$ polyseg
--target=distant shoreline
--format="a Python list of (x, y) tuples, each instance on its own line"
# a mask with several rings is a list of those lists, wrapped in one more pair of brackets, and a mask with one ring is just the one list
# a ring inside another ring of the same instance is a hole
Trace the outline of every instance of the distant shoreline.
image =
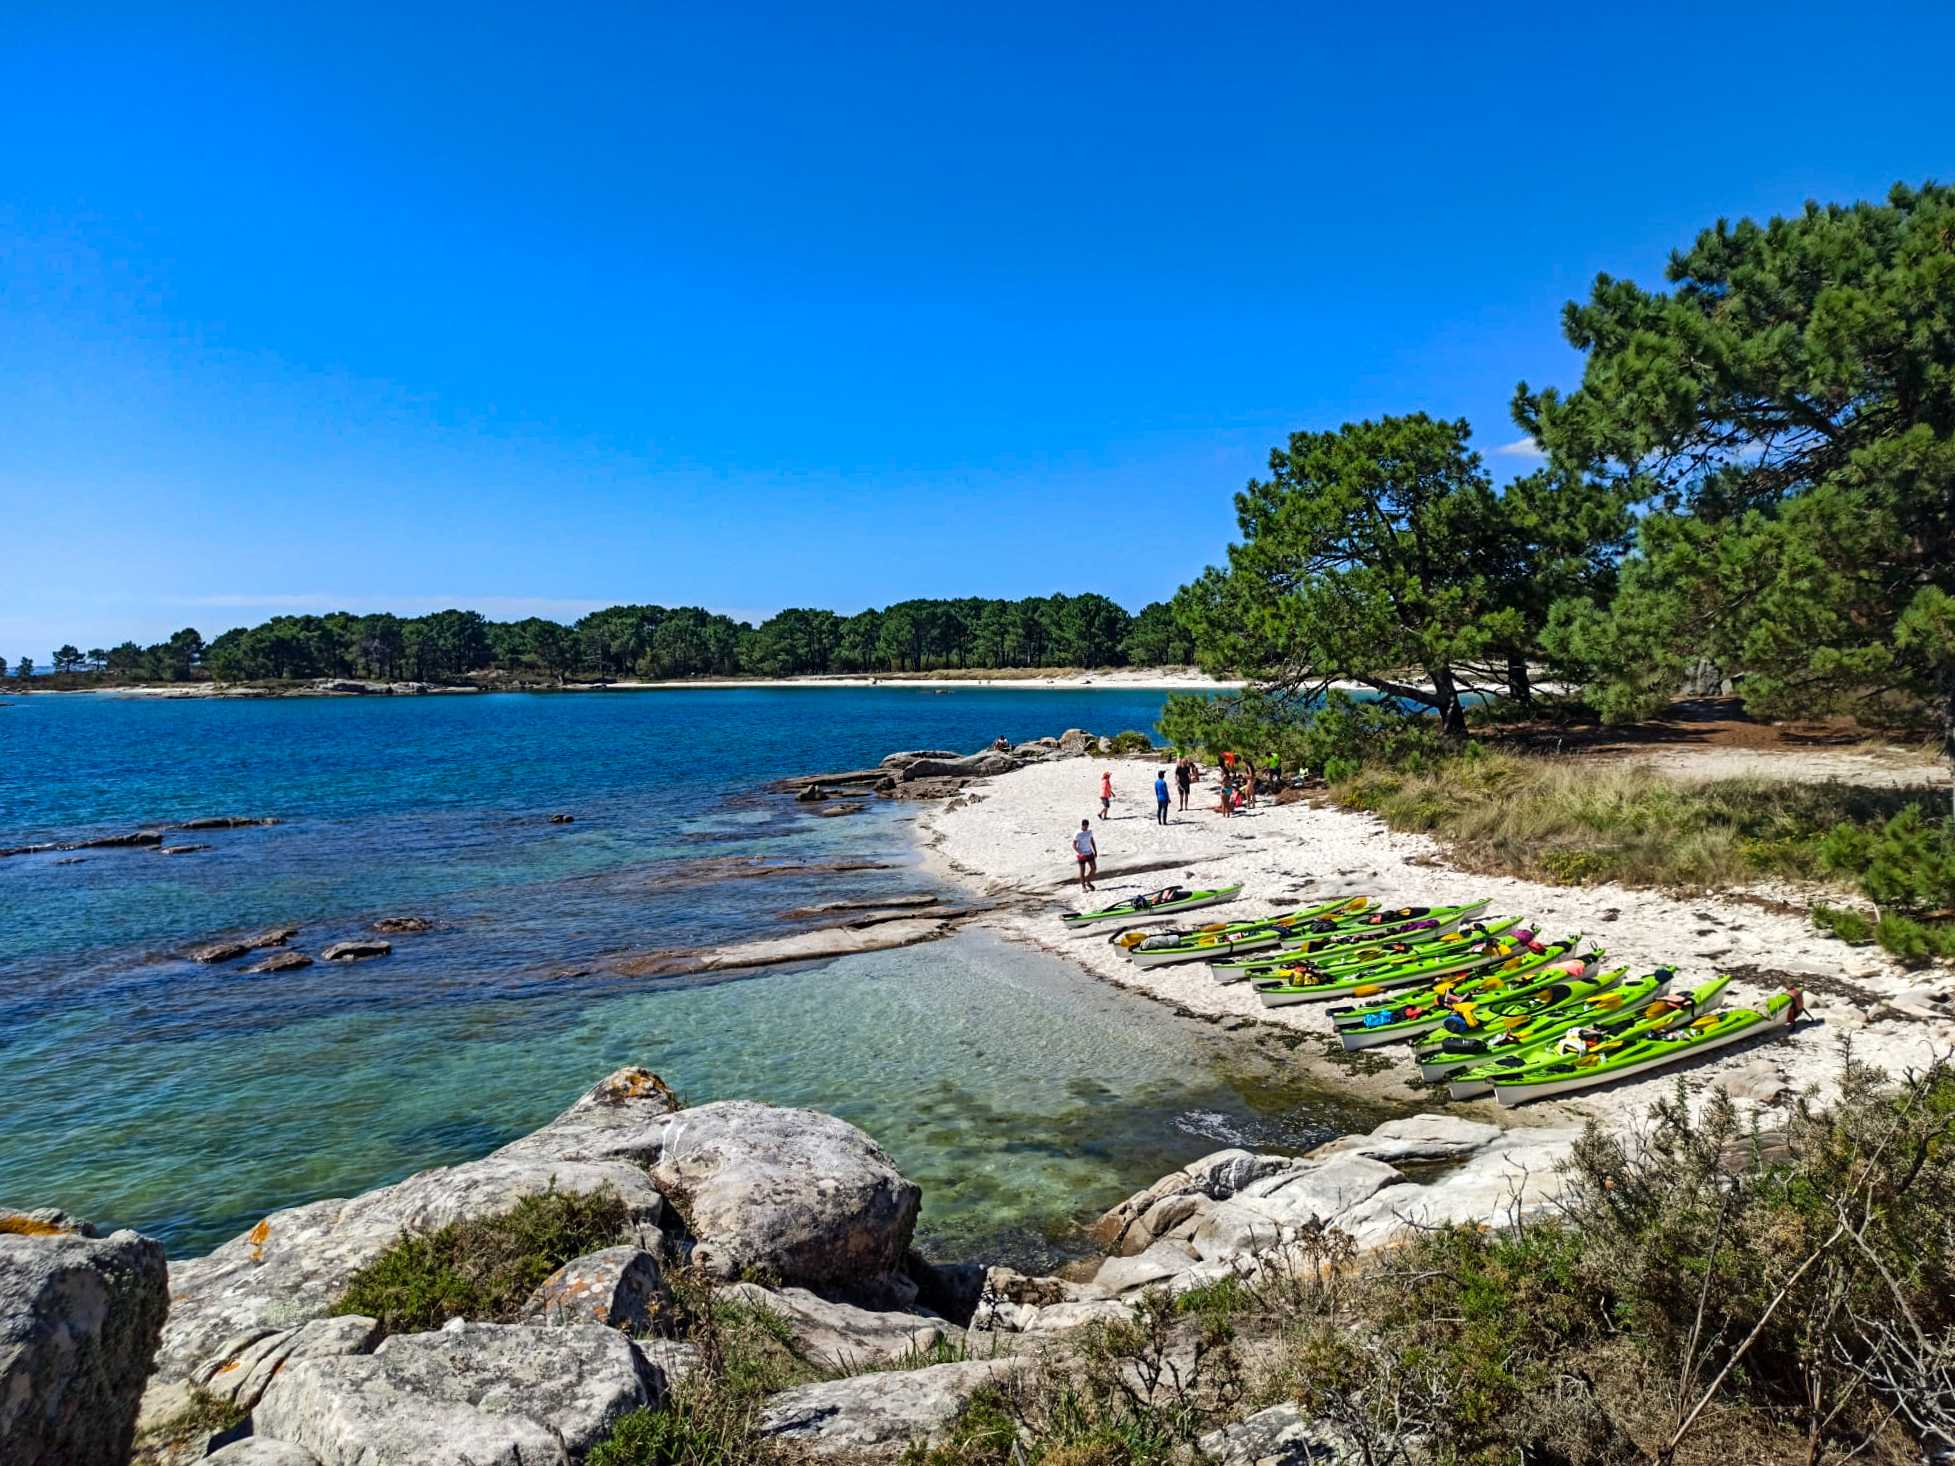
[(487, 686), (373, 682), (362, 679), (317, 679), (290, 685), (202, 682), (55, 688), (5, 688), (0, 695), (76, 695), (164, 699), (405, 696), (459, 694), (636, 692), (801, 687), (856, 689), (887, 687), (940, 691), (971, 689), (1042, 691), (1116, 690), (1135, 691), (1231, 691), (1246, 686), (1242, 681), (1214, 679), (1186, 668), (1114, 668), (1029, 675), (1007, 671), (996, 673), (807, 675), (775, 678), (709, 678), (663, 681), (629, 679), (598, 683), (570, 683), (561, 687), (531, 684)]

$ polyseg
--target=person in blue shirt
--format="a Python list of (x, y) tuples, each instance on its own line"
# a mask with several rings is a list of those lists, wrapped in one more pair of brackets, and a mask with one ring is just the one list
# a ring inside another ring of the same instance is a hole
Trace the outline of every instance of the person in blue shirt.
[(1165, 769), (1157, 773), (1157, 779), (1154, 787), (1157, 801), (1157, 822), (1165, 827), (1169, 822), (1170, 793)]

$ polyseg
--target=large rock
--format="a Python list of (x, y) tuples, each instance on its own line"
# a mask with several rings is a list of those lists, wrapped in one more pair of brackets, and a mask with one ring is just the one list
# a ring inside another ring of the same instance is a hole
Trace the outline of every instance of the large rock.
[(1384, 1122), (1368, 1134), (1343, 1136), (1311, 1152), (1313, 1160), (1343, 1155), (1363, 1156), (1394, 1165), (1460, 1161), (1498, 1142), (1503, 1133), (1498, 1126), (1442, 1114), (1420, 1114)]
[(766, 1402), (757, 1428), (763, 1437), (795, 1446), (815, 1457), (846, 1455), (851, 1460), (900, 1459), (913, 1442), (938, 1442), (975, 1391), (1025, 1366), (1009, 1358), (937, 1365), (910, 1371), (873, 1373), (800, 1387), (777, 1394)]
[(11, 1466), (123, 1466), (130, 1454), (138, 1407), (169, 1303), (162, 1244), (129, 1230), (94, 1239), (51, 1221), (27, 1221), (12, 1213), (0, 1231), (0, 1460)]
[(1057, 751), (1060, 756), (1071, 757), (1084, 756), (1096, 742), (1094, 736), (1083, 729), (1071, 728), (1062, 733), (1057, 744)]
[(298, 970), (311, 966), (313, 959), (304, 953), (284, 949), (242, 969), (243, 973), (256, 975)]
[(907, 751), (892, 753), (881, 760), (881, 767), (885, 769), (902, 769), (921, 760), (944, 761), (957, 759), (963, 756), (955, 750), (932, 749)]
[(280, 1371), (289, 1363), (302, 1359), (365, 1354), (375, 1346), (380, 1330), (376, 1319), (355, 1314), (312, 1320), (296, 1328), (247, 1333), (239, 1336), (197, 1371), (195, 1383), (207, 1393), (246, 1412), (253, 1408)]
[(1093, 1279), (1095, 1285), (1113, 1294), (1129, 1293), (1164, 1283), (1188, 1271), (1199, 1260), (1187, 1243), (1164, 1239), (1133, 1255), (1109, 1258), (1096, 1270)]
[(888, 1156), (864, 1132), (830, 1115), (745, 1101), (725, 1101), (682, 1111), (668, 1118), (651, 1177), (679, 1208), (695, 1241), (693, 1260), (711, 1276), (730, 1279), (748, 1270), (765, 1272), (784, 1284), (839, 1287), (884, 1282), (899, 1271), (910, 1241), (920, 1202), (920, 1189), (902, 1176)]
[(580, 1460), (627, 1413), (662, 1399), (665, 1383), (625, 1334), (598, 1326), (557, 1328), (455, 1322), (435, 1333), (391, 1336), (372, 1355), (298, 1360), (281, 1371), (253, 1413), (254, 1433), (308, 1449), (326, 1466), (548, 1466)]
[(1464, 1162), (1444, 1172), (1427, 1185), (1394, 1186), (1354, 1204), (1336, 1220), (1361, 1250), (1389, 1244), (1409, 1226), (1460, 1224), (1504, 1226), (1551, 1210), (1565, 1184), (1560, 1169), (1580, 1131), (1559, 1128), (1508, 1131)]
[(1243, 1149), (1228, 1149), (1210, 1154), (1166, 1176), (1107, 1211), (1089, 1228), (1089, 1237), (1114, 1256), (1135, 1256), (1163, 1238), (1188, 1236), (1210, 1208), (1209, 1203), (1225, 1200), (1256, 1180), (1293, 1168), (1298, 1163), (1294, 1157), (1256, 1154)]
[(961, 1339), (963, 1331), (943, 1319), (915, 1309), (873, 1310), (825, 1298), (803, 1288), (772, 1290), (748, 1283), (729, 1286), (719, 1295), (767, 1310), (784, 1320), (794, 1335), (796, 1352), (819, 1367), (840, 1372), (921, 1356), (941, 1344)]
[(336, 962), (354, 962), (386, 956), (392, 952), (392, 943), (378, 939), (353, 939), (332, 944), (323, 949), (320, 954), (322, 960)]
[(948, 759), (920, 758), (901, 767), (901, 779), (906, 783), (924, 779), (989, 777), (1015, 771), (1022, 762), (1010, 754), (994, 750)]
[(608, 1187), (619, 1195), (633, 1221), (654, 1227), (663, 1219), (663, 1200), (644, 1168), (660, 1151), (676, 1099), (656, 1075), (634, 1067), (609, 1076), (550, 1124), (477, 1162), (430, 1170), (355, 1198), (326, 1200), (272, 1214), (206, 1257), (178, 1262), (170, 1267), (171, 1310), (156, 1367), (160, 1381), (188, 1378), (239, 1336), (293, 1327), (327, 1313), (356, 1271), (398, 1240), (404, 1232), (507, 1211), (519, 1198), (551, 1188), (583, 1194)]
[(623, 1329), (635, 1334), (651, 1332), (660, 1306), (667, 1296), (655, 1254), (633, 1246), (619, 1246), (577, 1258), (555, 1271), (536, 1289), (522, 1310), (523, 1321), (553, 1325), (594, 1324)]
[(1337, 1223), (1346, 1213), (1404, 1178), (1393, 1167), (1365, 1157), (1347, 1156), (1320, 1162), (1303, 1161), (1288, 1170), (1264, 1177), (1215, 1205), (1189, 1240), (1202, 1261), (1213, 1261), (1264, 1251), (1292, 1241), (1313, 1222)]
[(318, 1457), (301, 1447), (282, 1442), (253, 1436), (223, 1447), (203, 1459), (214, 1466), (321, 1466)]

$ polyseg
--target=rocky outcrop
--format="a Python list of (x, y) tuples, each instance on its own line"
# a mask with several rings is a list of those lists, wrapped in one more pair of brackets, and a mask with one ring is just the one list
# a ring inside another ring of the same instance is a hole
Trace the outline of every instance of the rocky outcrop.
[(994, 776), (1012, 772), (1021, 766), (1021, 761), (1010, 754), (997, 751), (985, 751), (962, 757), (940, 758), (920, 758), (901, 767), (901, 780), (905, 783), (923, 779), (940, 778), (968, 779)]
[(887, 1155), (865, 1133), (831, 1115), (728, 1100), (680, 1112), (669, 1119), (650, 1175), (681, 1211), (694, 1242), (692, 1260), (713, 1277), (732, 1278), (747, 1270), (763, 1271), (786, 1284), (845, 1287), (882, 1284), (898, 1274), (912, 1236), (921, 1190), (901, 1175)]
[(524, 1305), (522, 1321), (551, 1325), (595, 1324), (639, 1334), (651, 1333), (662, 1304), (668, 1299), (656, 1254), (635, 1246), (617, 1246), (576, 1259), (551, 1274)]
[(845, 1456), (852, 1460), (899, 1460), (914, 1442), (938, 1442), (972, 1395), (1025, 1365), (1010, 1358), (935, 1365), (916, 1370), (867, 1374), (805, 1386), (778, 1394), (764, 1404), (759, 1433), (771, 1440), (796, 1446), (813, 1457)]
[(320, 952), (321, 960), (335, 962), (352, 962), (368, 960), (389, 955), (393, 949), (390, 942), (374, 939), (354, 939), (331, 944)]
[(606, 1327), (535, 1327), (456, 1322), (435, 1333), (391, 1336), (372, 1355), (303, 1359), (289, 1364), (267, 1390), (253, 1415), (253, 1433), (303, 1448), (328, 1466), (527, 1466), (578, 1461), (627, 1413), (663, 1398), (665, 1381), (624, 1334)]
[(433, 929), (433, 922), (426, 918), (413, 915), (393, 915), (381, 918), (372, 924), (372, 931), (386, 935), (424, 933)]
[(1082, 729), (1074, 728), (1065, 730), (1057, 742), (1057, 752), (1060, 756), (1075, 757), (1086, 755), (1097, 741), (1093, 735)]
[(158, 1360), (158, 1381), (181, 1380), (222, 1359), (238, 1337), (294, 1327), (325, 1314), (357, 1270), (394, 1243), (404, 1231), (436, 1228), (449, 1222), (506, 1212), (519, 1198), (551, 1188), (585, 1194), (607, 1186), (621, 1197), (633, 1222), (655, 1228), (664, 1218), (664, 1200), (644, 1169), (663, 1149), (665, 1121), (678, 1106), (669, 1088), (649, 1071), (633, 1068), (610, 1075), (549, 1125), (473, 1163), (429, 1170), (350, 1200), (325, 1200), (272, 1214), (207, 1257), (177, 1262), (170, 1267), (171, 1310)]
[(169, 1302), (162, 1244), (129, 1230), (96, 1239), (66, 1217), (10, 1214), (0, 1222), (0, 1460), (11, 1466), (123, 1466), (129, 1457), (138, 1407)]

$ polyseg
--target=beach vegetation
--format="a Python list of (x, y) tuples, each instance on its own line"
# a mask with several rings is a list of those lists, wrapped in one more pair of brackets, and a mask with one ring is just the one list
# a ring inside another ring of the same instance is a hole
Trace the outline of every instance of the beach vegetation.
[(622, 1199), (609, 1188), (583, 1194), (552, 1189), (520, 1198), (512, 1208), (497, 1215), (454, 1222), (430, 1231), (410, 1231), (353, 1276), (331, 1312), (376, 1317), (383, 1334), (429, 1332), (452, 1320), (512, 1322), (527, 1299), (558, 1268), (580, 1256), (617, 1244), (627, 1231), (628, 1215)]

